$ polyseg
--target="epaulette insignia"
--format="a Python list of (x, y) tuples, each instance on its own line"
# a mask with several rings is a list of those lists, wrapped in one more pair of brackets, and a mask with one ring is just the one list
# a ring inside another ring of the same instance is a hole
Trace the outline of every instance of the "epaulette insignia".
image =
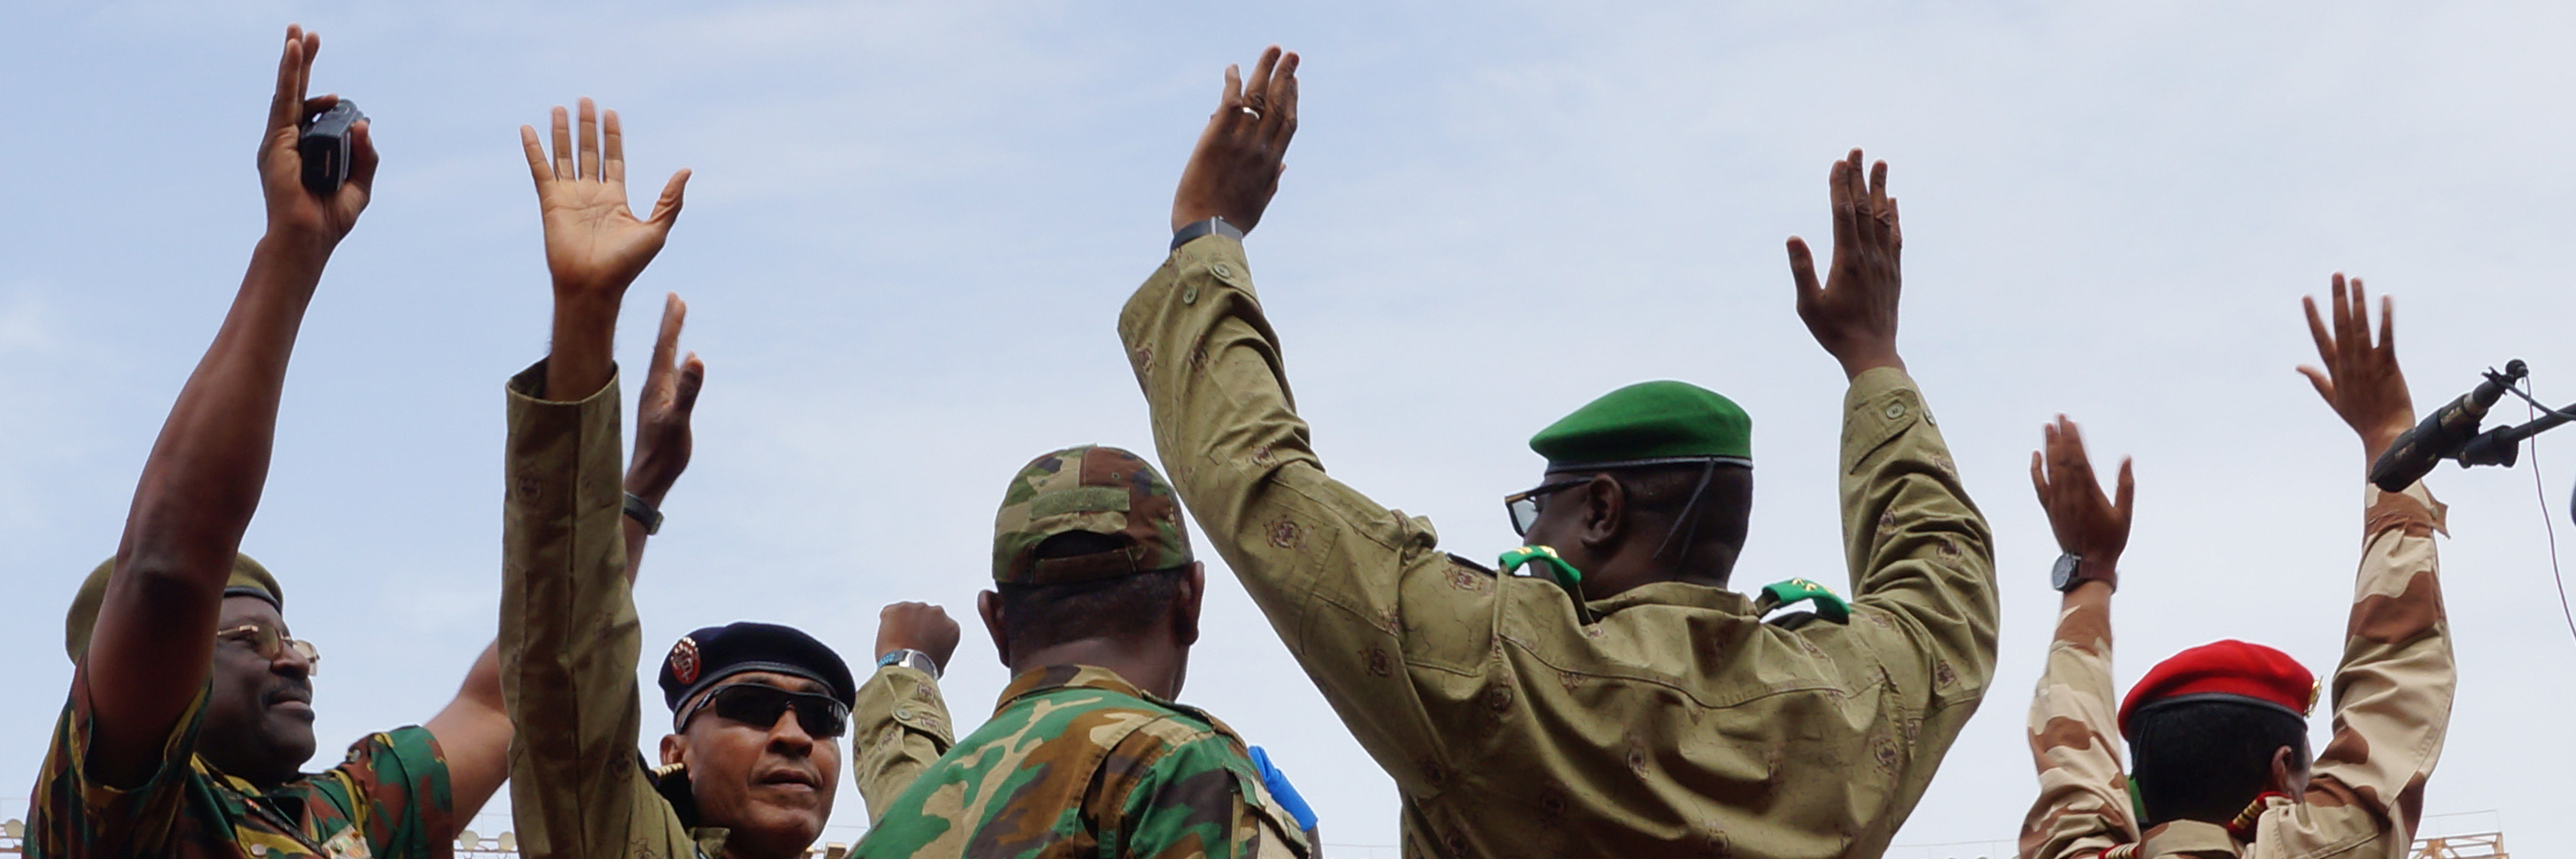
[(1801, 578), (1794, 578), (1764, 586), (1758, 593), (1755, 605), (1757, 613), (1766, 614), (1779, 607), (1801, 601), (1812, 601), (1816, 617), (1835, 623), (1847, 623), (1851, 614), (1850, 603), (1823, 585)]

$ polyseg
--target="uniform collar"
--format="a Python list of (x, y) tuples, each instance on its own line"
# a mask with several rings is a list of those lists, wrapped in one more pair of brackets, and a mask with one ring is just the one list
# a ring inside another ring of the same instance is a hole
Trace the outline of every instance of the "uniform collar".
[(1001, 693), (996, 712), (1007, 708), (1022, 698), (1067, 689), (1091, 689), (1105, 691), (1160, 704), (1169, 704), (1144, 691), (1109, 669), (1097, 666), (1073, 664), (1060, 664), (1030, 670), (1015, 676)]
[(2141, 857), (2191, 856), (2239, 856), (2243, 851), (2242, 845), (2232, 837), (2224, 825), (2192, 820), (2173, 820), (2149, 829), (2140, 843), (2136, 854)]

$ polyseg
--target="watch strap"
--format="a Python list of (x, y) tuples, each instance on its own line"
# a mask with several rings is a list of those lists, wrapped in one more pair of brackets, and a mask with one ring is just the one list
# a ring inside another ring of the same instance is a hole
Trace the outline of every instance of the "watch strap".
[(941, 670), (935, 659), (925, 652), (913, 649), (904, 648), (891, 651), (877, 660), (877, 667), (881, 668), (899, 666), (915, 669), (929, 675), (935, 680), (941, 678)]
[(650, 502), (631, 492), (626, 492), (623, 497), (623, 513), (643, 526), (645, 534), (649, 536), (657, 534), (664, 518), (662, 513)]
[(2071, 565), (2072, 571), (2057, 588), (2062, 593), (2071, 593), (2086, 582), (2099, 581), (2109, 585), (2115, 592), (2118, 586), (2116, 571), (2104, 571), (2099, 565), (2088, 562), (2080, 555), (2071, 552), (2062, 554), (2057, 562), (2059, 566)]
[(1212, 234), (1224, 236), (1240, 242), (1244, 236), (1243, 231), (1220, 216), (1188, 223), (1175, 232), (1170, 248), (1175, 250), (1195, 239)]

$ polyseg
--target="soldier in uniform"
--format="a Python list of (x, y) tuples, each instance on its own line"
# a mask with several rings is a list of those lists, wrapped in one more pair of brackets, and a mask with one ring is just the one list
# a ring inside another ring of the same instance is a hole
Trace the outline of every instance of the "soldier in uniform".
[(82, 583), (67, 619), (66, 650), (77, 668), (34, 793), (25, 850), (34, 857), (422, 857), (447, 855), (458, 831), (500, 786), (511, 736), (494, 652), (487, 650), (474, 664), (456, 698), (426, 724), (376, 733), (352, 745), (343, 763), (323, 773), (300, 772), (314, 751), (312, 692), (319, 654), (313, 644), (292, 638), (283, 615), (283, 588), (266, 569), (237, 550), (264, 488), (282, 385), (300, 323), (332, 252), (368, 204), (377, 161), (366, 122), (352, 128), (347, 181), (324, 193), (307, 189), (297, 146), (301, 119), (337, 104), (336, 96), (305, 97), (319, 36), (288, 27), (258, 159), (269, 222), (225, 323), (177, 400), (145, 466), (117, 552)]
[(1308, 855), (1298, 821), (1273, 799), (1244, 743), (1232, 730), (1203, 711), (1176, 703), (1197, 633), (1204, 572), (1191, 553), (1178, 501), (1152, 467), (1126, 450), (1086, 445), (1040, 456), (1014, 475), (997, 518), (993, 560), (997, 590), (980, 594), (978, 610), (1002, 660), (1014, 673), (991, 718), (896, 796), (857, 849), (867, 857), (1276, 857)]
[[(2308, 670), (2273, 648), (2231, 640), (2189, 649), (2156, 666), (2121, 700), (2112, 687), (2110, 604), (2129, 531), (2133, 477), (2124, 462), (2114, 502), (2104, 499), (2075, 426), (2062, 417), (2045, 431), (2045, 454), (2033, 454), (2032, 477), (2064, 553), (2054, 572), (2063, 607), (2028, 720), (2041, 789), (2019, 836), (2023, 859), (2120, 859), (2175, 856), (2404, 858), (2422, 818), (2423, 790), (2443, 744), (2457, 676), (2438, 579), (2434, 533), (2445, 531), (2444, 508), (2420, 482), (2396, 494), (2365, 485), (2362, 554), (2341, 663), (2334, 676), (2334, 737), (2311, 763), (2306, 720), (2318, 689)], [(2324, 369), (2302, 367), (2321, 395), (2361, 437), (2365, 468), (2414, 422), (2410, 399), (2389, 340), (2388, 305), (2382, 304), (2380, 343), (2372, 344), (2361, 283), (2333, 278), (2331, 331), (2310, 298), (2306, 311)], [(2132, 764), (2125, 773), (2118, 747), (2125, 736)]]
[[(538, 192), (555, 298), (550, 355), (510, 381), (500, 667), (509, 718), (518, 733), (507, 762), (520, 851), (533, 859), (608, 859), (612, 857), (779, 859), (803, 856), (829, 818), (841, 755), (838, 743), (858, 694), (845, 663), (812, 637), (785, 627), (747, 623), (700, 630), (676, 644), (662, 666), (661, 685), (674, 712), (674, 731), (661, 742), (662, 767), (648, 769), (635, 748), (641, 732), (640, 691), (633, 672), (641, 646), (629, 560), (662, 520), (651, 499), (620, 491), (619, 390), (612, 355), (616, 320), (626, 289), (659, 251), (681, 207), (687, 171), (674, 174), (647, 218), (627, 209), (620, 119), (581, 101), (577, 144), (565, 109), (553, 111), (551, 159), (533, 128), (522, 127), (523, 146)], [(693, 394), (703, 367), (693, 358), (675, 374), (673, 357), (682, 304), (671, 298), (650, 379), (682, 376), (687, 384), (648, 383), (648, 404)], [(870, 753), (907, 755), (915, 746), (898, 742)], [(879, 763), (871, 772), (905, 773), (905, 766)], [(675, 436), (684, 462), (687, 437)]]
[[(1835, 243), (1828, 281), (1820, 286), (1804, 242), (1789, 240), (1798, 314), (1849, 378), (1839, 476), (1854, 601), (1799, 580), (1767, 588), (1759, 599), (1726, 589), (1750, 499), (1749, 422), (1721, 396), (1674, 382), (1614, 391), (1532, 440), (1548, 463), (1542, 484), (1509, 500), (1530, 545), (1505, 557), (1541, 575), (1506, 575), (1441, 550), (1429, 522), (1388, 509), (1325, 473), (1290, 395), (1277, 338), (1256, 294), (1240, 237), (1256, 225), (1273, 193), (1297, 118), (1296, 55), (1269, 50), (1246, 83), (1233, 71), (1175, 192), (1171, 254), (1124, 306), (1119, 331), (1148, 403), (1162, 461), (1211, 540), (1347, 726), (1400, 787), (1407, 855), (1661, 855), (1681, 850), (1758, 857), (1874, 856), (1884, 850), (1985, 691), (1994, 664), (1997, 617), (1988, 526), (1966, 495), (1934, 421), (1896, 351), (1900, 234), (1882, 163), (1870, 169), (1856, 150), (1830, 170)], [(1776, 603), (1814, 600), (1817, 610), (1780, 625), (1762, 621)]]

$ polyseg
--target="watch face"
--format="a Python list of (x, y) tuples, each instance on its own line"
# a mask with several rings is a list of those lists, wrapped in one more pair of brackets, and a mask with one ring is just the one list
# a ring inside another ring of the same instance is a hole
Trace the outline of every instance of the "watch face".
[(2057, 560), (2052, 569), (2052, 586), (2061, 592), (2067, 590), (2074, 582), (2074, 577), (2080, 565), (2080, 558), (2073, 554), (2063, 554)]

